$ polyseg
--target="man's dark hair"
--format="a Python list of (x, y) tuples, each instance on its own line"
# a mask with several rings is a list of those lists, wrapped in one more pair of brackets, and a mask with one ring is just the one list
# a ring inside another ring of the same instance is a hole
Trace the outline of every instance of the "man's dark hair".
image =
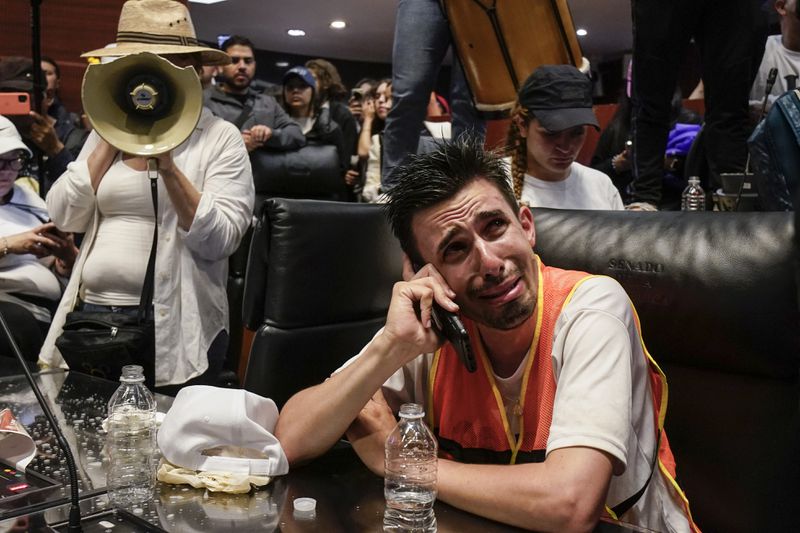
[(393, 187), (387, 192), (388, 200), (385, 210), (393, 231), (405, 252), (414, 263), (422, 262), (412, 230), (412, 222), (414, 215), (423, 210), (451, 198), (475, 179), (484, 179), (499, 190), (515, 214), (520, 210), (507, 176), (505, 165), (496, 153), (484, 150), (481, 140), (462, 134), (457, 140), (438, 142), (434, 151), (425, 154), (413, 155), (403, 164), (395, 168), (392, 174)]
[(48, 56), (43, 55), (40, 57), (41, 61), (46, 62), (52, 65), (53, 65), (54, 69), (57, 79), (60, 79), (60, 68), (57, 62), (50, 57)]
[(250, 48), (255, 53), (255, 48), (252, 42), (247, 38), (240, 35), (233, 35), (224, 41), (220, 47), (221, 50), (227, 53), (228, 48), (237, 45), (246, 46)]

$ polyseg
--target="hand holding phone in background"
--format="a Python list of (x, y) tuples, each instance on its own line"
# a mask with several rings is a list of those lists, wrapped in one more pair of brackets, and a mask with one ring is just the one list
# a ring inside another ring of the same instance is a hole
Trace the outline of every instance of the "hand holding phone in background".
[(29, 93), (25, 92), (0, 92), (0, 113), (11, 121), (22, 136), (28, 136), (34, 119), (30, 116), (31, 110), (31, 99)]
[(16, 115), (27, 116), (31, 110), (31, 106), (30, 95), (25, 92), (0, 92), (0, 114), (9, 117)]
[(33, 111), (30, 111), (31, 122), (28, 133), (23, 135), (33, 141), (48, 157), (55, 157), (64, 149), (64, 145), (59, 138), (54, 126), (54, 121), (47, 115), (43, 116)]

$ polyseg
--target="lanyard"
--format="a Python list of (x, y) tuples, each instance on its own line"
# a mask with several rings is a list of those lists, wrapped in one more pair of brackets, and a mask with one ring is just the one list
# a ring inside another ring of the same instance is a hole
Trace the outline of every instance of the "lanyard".
[(519, 432), (517, 436), (512, 433), (501, 395), (497, 386), (492, 367), (482, 342), (477, 343), (477, 352), (482, 363), (500, 413), (501, 418), (512, 453), (510, 464), (515, 464), (518, 452), (521, 447), (524, 436), (524, 409), (528, 383), (530, 374), (536, 354), (540, 335), (543, 315), (543, 278), (541, 262), (537, 260), (537, 282), (536, 323), (534, 337), (529, 351), (520, 389), (520, 393), (516, 404), (513, 409), (513, 414), (518, 417)]

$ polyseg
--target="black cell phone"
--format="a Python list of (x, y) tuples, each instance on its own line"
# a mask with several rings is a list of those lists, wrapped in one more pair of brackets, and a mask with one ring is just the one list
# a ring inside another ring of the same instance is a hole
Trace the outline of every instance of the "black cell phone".
[(363, 90), (364, 89), (357, 88), (353, 88), (352, 90), (351, 88), (350, 98), (351, 100), (362, 101), (366, 95), (365, 94)]
[[(468, 372), (472, 373), (477, 370), (476, 360), (471, 345), (468, 333), (460, 318), (456, 314), (446, 310), (434, 301), (432, 307), (432, 317), (434, 327), (439, 335), (451, 343)], [(414, 270), (418, 271), (420, 267), (418, 264), (413, 264)]]

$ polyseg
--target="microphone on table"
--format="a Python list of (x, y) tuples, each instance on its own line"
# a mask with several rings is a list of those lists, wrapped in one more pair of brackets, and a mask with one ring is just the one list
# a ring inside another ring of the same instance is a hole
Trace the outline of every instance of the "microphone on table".
[(70, 504), (68, 524), (68, 532), (73, 533), (78, 533), (82, 532), (79, 502), (78, 477), (73, 454), (54, 416), (29, 370), (24, 357), (14, 338), (2, 312), (0, 310), (0, 326), (9, 343), (14, 354), (23, 370), (27, 380), (31, 387), (37, 400), (51, 427), (58, 443), (64, 453), (70, 480)]

